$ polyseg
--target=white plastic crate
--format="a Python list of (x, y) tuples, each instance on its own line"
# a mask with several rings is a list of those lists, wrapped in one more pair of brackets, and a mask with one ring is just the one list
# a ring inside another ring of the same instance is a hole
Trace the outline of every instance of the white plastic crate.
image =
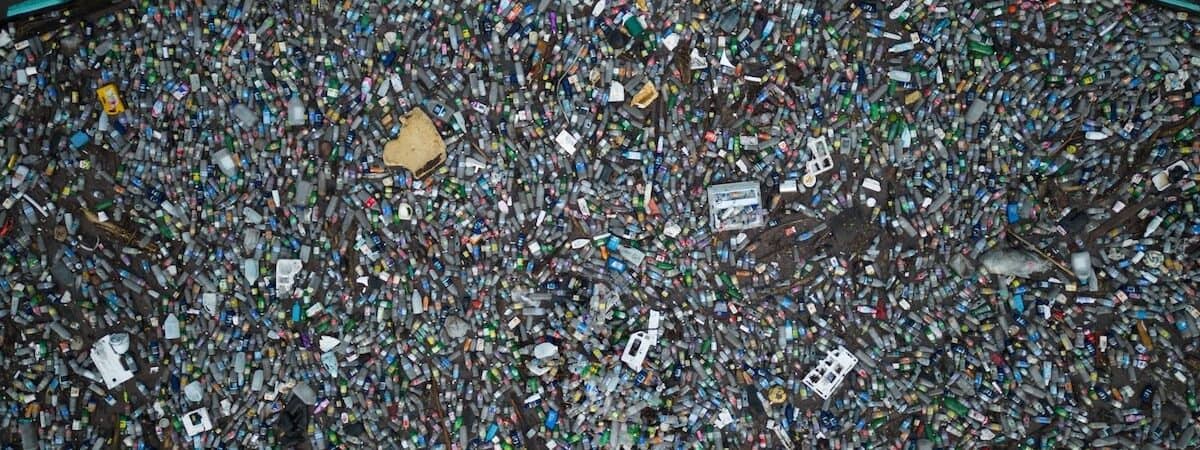
[(765, 212), (761, 206), (761, 194), (759, 184), (755, 182), (738, 182), (711, 186), (707, 189), (710, 208), (710, 218), (713, 228), (720, 231), (738, 230), (761, 227), (765, 224)]
[(803, 381), (805, 385), (812, 389), (823, 399), (827, 399), (841, 383), (846, 375), (851, 371), (858, 361), (852, 353), (840, 345), (828, 354), (819, 362), (817, 366), (808, 372)]

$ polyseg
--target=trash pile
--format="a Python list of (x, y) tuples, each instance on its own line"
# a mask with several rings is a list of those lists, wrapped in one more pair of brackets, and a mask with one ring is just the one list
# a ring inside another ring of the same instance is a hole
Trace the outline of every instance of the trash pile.
[(13, 376), (3, 392), (3, 441), (27, 448), (831, 448), (1193, 448), (1200, 445), (1198, 404), (1200, 204), (1200, 23), (1194, 15), (1115, 0), (808, 2), (488, 1), (482, 3), (240, 0), (231, 2), (141, 2), (99, 17), (72, 17), (60, 31), (27, 37), (11, 25), (0, 31), (0, 136), (0, 370)]

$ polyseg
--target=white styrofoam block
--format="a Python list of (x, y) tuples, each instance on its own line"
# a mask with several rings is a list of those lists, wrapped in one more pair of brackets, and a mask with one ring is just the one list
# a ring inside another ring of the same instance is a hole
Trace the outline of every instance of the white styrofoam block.
[(795, 179), (791, 179), (783, 181), (780, 186), (780, 193), (794, 193), (798, 191), (798, 187)]
[(862, 186), (867, 189), (871, 190), (875, 192), (881, 192), (882, 186), (880, 182), (876, 180), (869, 178), (865, 178), (863, 181)]
[(283, 295), (290, 295), (295, 281), (295, 277), (300, 271), (302, 267), (301, 261), (297, 259), (279, 259), (276, 264), (276, 272), (275, 276), (276, 282), (276, 290)]
[(651, 337), (646, 331), (639, 331), (632, 334), (629, 339), (620, 360), (625, 363), (633, 370), (640, 371), (651, 346), (652, 346)]
[(114, 335), (106, 335), (95, 342), (90, 352), (91, 357), (104, 383), (108, 389), (112, 389), (133, 378), (134, 374), (126, 369), (120, 359), (120, 355), (128, 349), (127, 337), (124, 346), (118, 342), (114, 345)]
[(824, 136), (816, 139), (811, 139), (806, 143), (812, 155), (812, 159), (806, 162), (807, 175), (818, 175), (833, 169), (833, 164), (831, 154), (831, 149)]
[(189, 437), (211, 430), (213, 426), (206, 407), (191, 411), (183, 416), (182, 421), (186, 432)]
[(576, 143), (578, 142), (578, 138), (568, 131), (563, 130), (556, 136), (555, 141), (562, 150), (572, 155), (576, 152)]

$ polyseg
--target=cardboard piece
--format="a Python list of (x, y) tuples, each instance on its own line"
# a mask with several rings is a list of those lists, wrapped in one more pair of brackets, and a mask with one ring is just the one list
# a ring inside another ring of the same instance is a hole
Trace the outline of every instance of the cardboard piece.
[(107, 84), (97, 89), (96, 91), (102, 107), (106, 114), (110, 115), (117, 115), (125, 111), (125, 106), (120, 96), (120, 94), (115, 84)]
[(658, 92), (655, 86), (652, 83), (646, 82), (634, 96), (631, 101), (632, 105), (640, 109), (646, 109), (658, 96)]
[(408, 169), (418, 179), (424, 179), (435, 172), (446, 160), (446, 146), (436, 127), (428, 115), (421, 108), (416, 108), (403, 116), (399, 121), (403, 126), (399, 136), (385, 144), (383, 155), (384, 164), (389, 167), (402, 167)]

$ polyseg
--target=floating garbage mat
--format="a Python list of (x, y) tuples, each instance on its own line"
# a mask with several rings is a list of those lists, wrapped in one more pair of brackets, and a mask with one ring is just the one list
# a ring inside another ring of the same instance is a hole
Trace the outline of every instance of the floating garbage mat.
[(53, 10), (0, 26), (0, 374), (0, 444), (22, 449), (941, 449), (1200, 449), (1196, 374), (1200, 374), (1200, 195), (1200, 20), (1183, 2), (858, 0), (767, 2), (647, 1), (233, 0), (145, 2)]

